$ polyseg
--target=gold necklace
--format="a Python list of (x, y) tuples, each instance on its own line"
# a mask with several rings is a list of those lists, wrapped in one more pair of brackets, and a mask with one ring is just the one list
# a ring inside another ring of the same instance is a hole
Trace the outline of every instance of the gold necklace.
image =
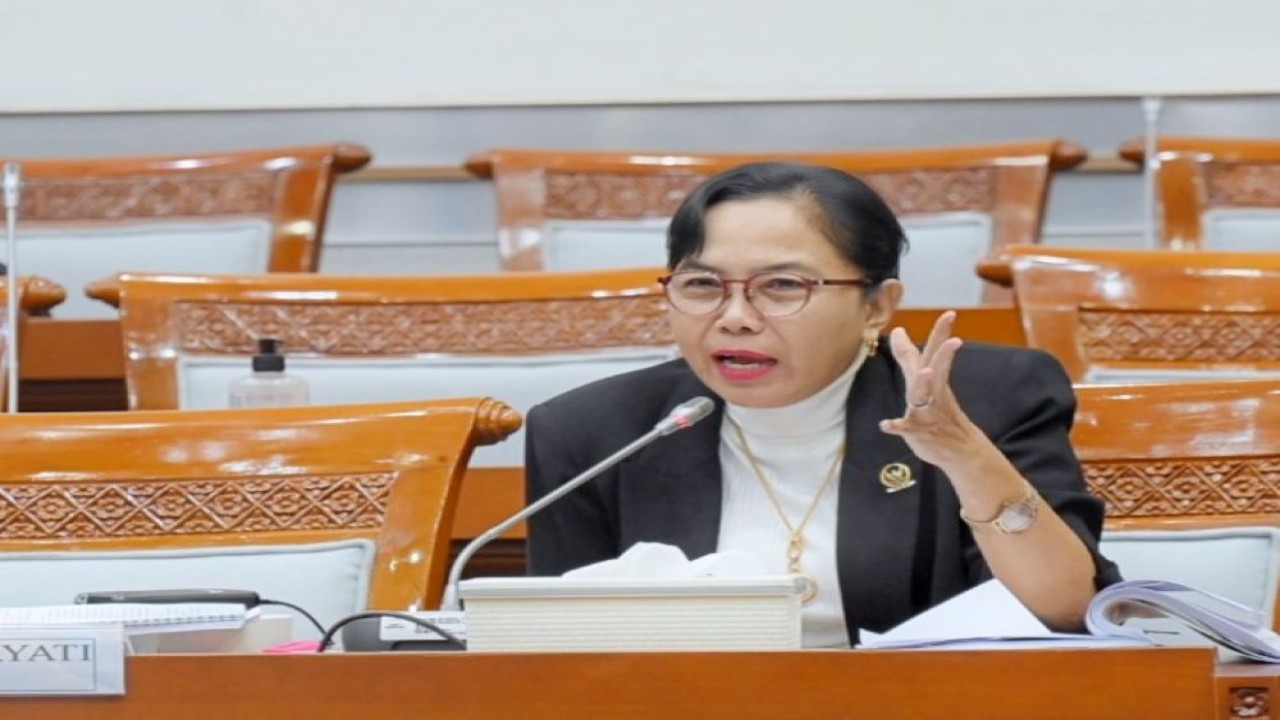
[(846, 451), (846, 446), (843, 441), (834, 456), (823, 481), (810, 502), (799, 523), (795, 525), (787, 518), (776, 492), (747, 443), (745, 436), (740, 426), (730, 418), (727, 418), (756, 478), (760, 483), (781, 521), (790, 535), (786, 551), (787, 568), (789, 573), (800, 576), (805, 586), (801, 598), (803, 603), (809, 603), (817, 594), (817, 581), (811, 574), (804, 572), (801, 561), (805, 548), (804, 530), (815, 511), (821, 498), (832, 483)]

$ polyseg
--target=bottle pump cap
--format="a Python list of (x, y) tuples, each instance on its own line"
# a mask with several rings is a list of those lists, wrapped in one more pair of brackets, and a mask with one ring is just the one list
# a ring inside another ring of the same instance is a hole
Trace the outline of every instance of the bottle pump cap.
[(280, 340), (276, 338), (259, 338), (257, 342), (258, 346), (258, 353), (252, 358), (252, 368), (254, 372), (283, 372), (285, 367), (285, 359), (279, 352)]

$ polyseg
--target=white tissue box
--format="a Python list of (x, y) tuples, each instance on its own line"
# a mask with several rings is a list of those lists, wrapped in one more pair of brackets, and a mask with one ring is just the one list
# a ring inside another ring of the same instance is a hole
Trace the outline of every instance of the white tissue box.
[(458, 594), (465, 604), (469, 650), (483, 651), (522, 650), (771, 650), (798, 649), (801, 644), (801, 580), (793, 575), (746, 577), (646, 578), (484, 578), (461, 581)]

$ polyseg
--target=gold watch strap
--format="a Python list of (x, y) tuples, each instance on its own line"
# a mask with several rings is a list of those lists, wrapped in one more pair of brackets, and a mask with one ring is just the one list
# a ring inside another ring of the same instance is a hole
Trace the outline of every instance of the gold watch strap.
[(1011, 532), (1011, 530), (1002, 526), (1001, 521), (1004, 514), (1010, 507), (1020, 504), (1030, 504), (1035, 512), (1038, 495), (1034, 488), (1027, 484), (1025, 493), (1017, 497), (1005, 501), (1001, 504), (992, 518), (988, 520), (980, 520), (969, 517), (962, 507), (959, 511), (960, 518), (968, 525), (975, 530), (998, 530), (1005, 533)]

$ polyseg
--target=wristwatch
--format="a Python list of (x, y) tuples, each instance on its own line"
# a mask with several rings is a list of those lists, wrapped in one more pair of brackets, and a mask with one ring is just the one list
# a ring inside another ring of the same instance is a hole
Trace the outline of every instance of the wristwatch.
[(1005, 534), (1020, 533), (1030, 528), (1037, 518), (1039, 505), (1038, 496), (1034, 489), (1028, 486), (1027, 491), (1023, 496), (1004, 502), (991, 520), (976, 520), (967, 516), (964, 511), (960, 509), (960, 516), (975, 532), (993, 529)]

